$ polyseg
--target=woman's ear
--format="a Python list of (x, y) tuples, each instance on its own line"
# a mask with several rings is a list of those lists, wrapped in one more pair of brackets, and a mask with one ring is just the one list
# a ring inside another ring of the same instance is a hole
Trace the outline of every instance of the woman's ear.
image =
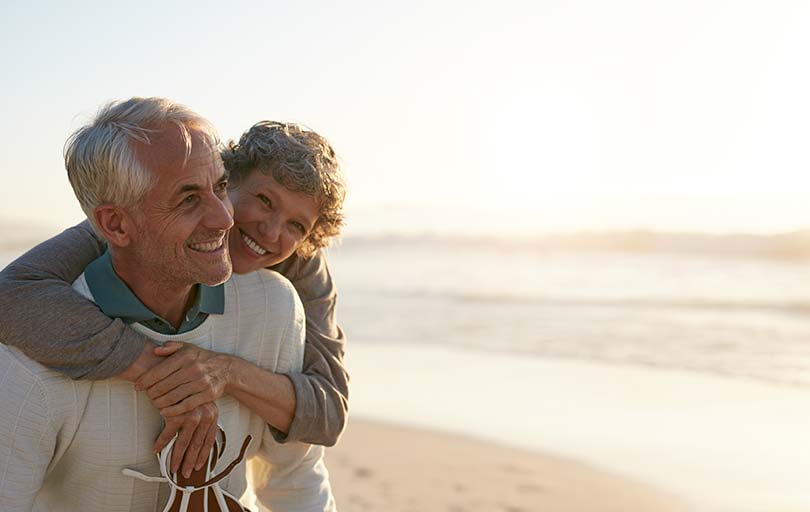
[(105, 203), (97, 207), (94, 212), (95, 221), (97, 226), (110, 245), (120, 247), (126, 247), (131, 243), (134, 226), (131, 216), (125, 209), (113, 204)]

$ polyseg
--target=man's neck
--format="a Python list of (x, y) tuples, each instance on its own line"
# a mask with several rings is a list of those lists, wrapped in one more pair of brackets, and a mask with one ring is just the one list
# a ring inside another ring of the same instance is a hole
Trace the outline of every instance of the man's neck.
[(113, 250), (111, 261), (115, 272), (141, 302), (151, 311), (171, 324), (175, 329), (179, 329), (187, 312), (192, 306), (195, 300), (198, 287), (191, 285), (175, 285), (161, 276), (145, 269), (131, 264), (126, 258), (118, 256)]

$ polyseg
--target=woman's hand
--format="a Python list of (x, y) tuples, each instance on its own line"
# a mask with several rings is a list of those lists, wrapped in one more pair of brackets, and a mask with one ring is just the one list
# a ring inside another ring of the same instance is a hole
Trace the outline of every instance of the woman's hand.
[(166, 358), (140, 376), (135, 383), (136, 389), (145, 391), (155, 406), (165, 418), (176, 416), (187, 413), (206, 403), (213, 402), (224, 394), (230, 378), (232, 362), (230, 356), (209, 351), (190, 344), (169, 341), (165, 346), (155, 348), (155, 355)]

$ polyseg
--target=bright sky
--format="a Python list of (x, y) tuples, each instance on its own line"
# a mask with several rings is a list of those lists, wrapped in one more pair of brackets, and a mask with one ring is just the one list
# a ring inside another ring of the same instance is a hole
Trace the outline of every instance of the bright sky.
[(0, 205), (0, 220), (66, 226), (82, 217), (67, 181), (61, 157), (62, 143), (106, 101), (136, 95), (163, 95), (186, 104), (211, 119), (227, 140), (262, 118), (302, 122), (328, 137), (342, 156), (350, 187), (348, 233), (399, 231), (532, 233), (573, 229), (643, 228), (673, 230), (773, 232), (810, 226), (810, 65), (810, 3), (802, 1), (630, 0), (573, 0), (513, 2), (238, 2), (140, 2), (117, 6), (107, 2), (4, 2), (0, 10), (0, 100), (2, 104), (0, 169), (8, 183)]

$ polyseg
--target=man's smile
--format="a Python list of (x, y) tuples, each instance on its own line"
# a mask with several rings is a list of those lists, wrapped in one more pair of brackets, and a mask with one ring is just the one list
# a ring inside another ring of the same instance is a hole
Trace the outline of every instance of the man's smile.
[(220, 249), (224, 249), (226, 237), (222, 236), (217, 240), (205, 242), (201, 242), (189, 243), (187, 246), (191, 249), (197, 252), (210, 253), (218, 251)]

